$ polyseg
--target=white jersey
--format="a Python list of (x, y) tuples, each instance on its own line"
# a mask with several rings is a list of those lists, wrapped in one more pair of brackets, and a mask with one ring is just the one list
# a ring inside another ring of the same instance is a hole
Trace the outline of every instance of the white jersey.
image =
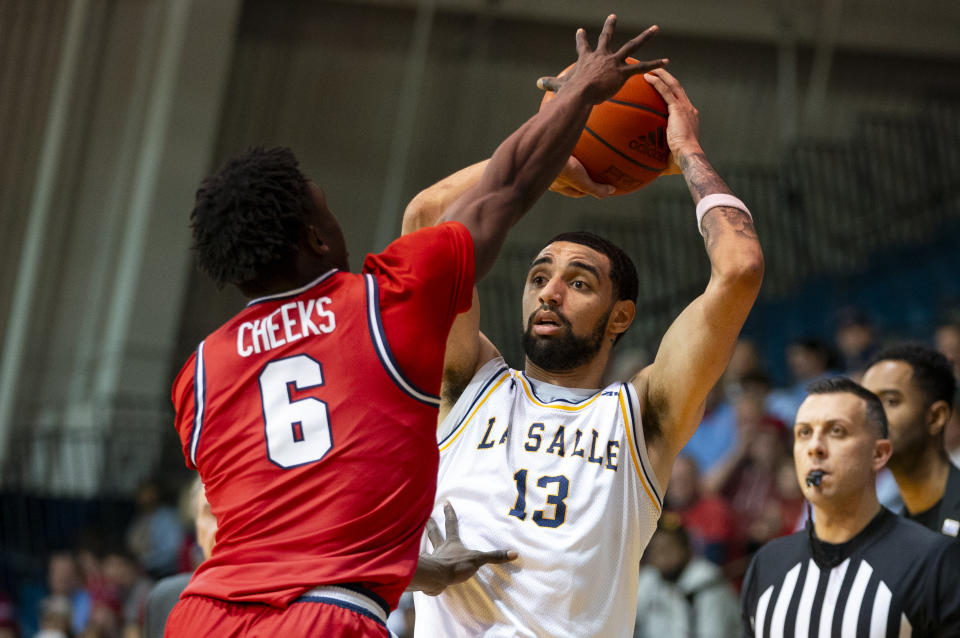
[(448, 588), (438, 597), (416, 593), (416, 638), (465, 636), (578, 638), (632, 636), (635, 617), (639, 561), (661, 514), (662, 494), (647, 455), (641, 427), (638, 398), (632, 384), (613, 384), (602, 390), (574, 390), (532, 380), (497, 358), (482, 367), (438, 430), (440, 462), (434, 519), (443, 524), (442, 504), (448, 500), (457, 512), (462, 540), (467, 547), (479, 550), (514, 549), (520, 558), (507, 564), (483, 566), (471, 580)]

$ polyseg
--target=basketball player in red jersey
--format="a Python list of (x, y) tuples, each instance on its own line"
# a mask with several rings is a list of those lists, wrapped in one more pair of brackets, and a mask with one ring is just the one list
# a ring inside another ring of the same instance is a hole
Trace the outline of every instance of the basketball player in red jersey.
[(421, 532), (433, 506), (438, 458), (435, 431), (446, 336), (456, 315), (470, 308), (474, 281), (488, 272), (510, 226), (533, 204), (564, 166), (593, 106), (615, 93), (630, 76), (665, 65), (665, 59), (633, 65), (624, 60), (657, 30), (653, 26), (615, 52), (609, 49), (616, 19), (610, 15), (593, 51), (582, 29), (577, 32), (578, 63), (563, 80), (557, 98), (498, 147), (478, 184), (450, 207), (440, 225), (399, 238), (382, 253), (366, 257), (362, 274), (350, 274), (343, 234), (320, 189), (301, 174), (289, 149), (254, 150), (225, 164), (201, 185), (192, 218), (198, 264), (220, 284), (233, 283), (251, 300), (247, 308), (206, 338), (181, 370), (173, 389), (177, 425), (188, 467), (198, 468), (219, 527), (212, 556), (198, 569), (168, 621), (166, 636), (387, 636), (384, 619), (414, 575)]

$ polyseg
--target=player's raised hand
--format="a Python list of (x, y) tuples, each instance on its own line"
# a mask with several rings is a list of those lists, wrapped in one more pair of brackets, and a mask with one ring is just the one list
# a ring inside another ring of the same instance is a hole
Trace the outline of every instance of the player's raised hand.
[(550, 190), (572, 198), (578, 198), (590, 195), (600, 199), (613, 195), (617, 191), (614, 186), (593, 181), (580, 161), (571, 156), (558, 176), (550, 186)]
[(539, 78), (537, 84), (539, 88), (557, 92), (575, 90), (583, 91), (588, 100), (595, 104), (601, 102), (614, 95), (631, 76), (663, 67), (668, 63), (668, 59), (659, 59), (630, 64), (625, 59), (638, 50), (644, 43), (658, 32), (658, 27), (653, 25), (612, 53), (610, 46), (616, 24), (616, 15), (610, 15), (606, 20), (598, 40), (596, 49), (591, 49), (584, 28), (576, 31), (577, 62), (569, 72), (561, 76)]
[(683, 88), (674, 76), (663, 69), (656, 69), (646, 74), (645, 79), (663, 96), (668, 108), (668, 115), (666, 135), (666, 140), (671, 152), (672, 157), (676, 157), (684, 152), (700, 152), (699, 136), (699, 119), (698, 110), (693, 106)]
[(476, 551), (466, 548), (460, 540), (458, 520), (452, 505), (445, 503), (444, 508), (446, 538), (441, 534), (438, 526), (432, 518), (428, 519), (426, 529), (428, 537), (434, 548), (433, 553), (425, 553), (420, 556), (413, 581), (408, 589), (421, 591), (432, 596), (439, 595), (447, 586), (466, 581), (473, 576), (480, 567), (488, 563), (497, 564), (511, 561), (517, 558), (517, 552), (510, 550)]

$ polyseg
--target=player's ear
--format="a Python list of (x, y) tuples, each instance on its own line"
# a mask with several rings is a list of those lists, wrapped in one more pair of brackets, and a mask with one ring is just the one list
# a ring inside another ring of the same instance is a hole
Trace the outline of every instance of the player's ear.
[(307, 245), (312, 252), (322, 256), (329, 252), (329, 247), (323, 239), (318, 228), (313, 225), (307, 225), (306, 241)]
[(939, 436), (945, 426), (950, 419), (951, 411), (950, 407), (946, 401), (942, 400), (937, 400), (927, 409), (927, 423), (928, 431), (931, 436)]
[(631, 324), (636, 314), (636, 307), (634, 302), (629, 300), (619, 300), (614, 305), (608, 321), (608, 330), (616, 334), (621, 334), (627, 330)]

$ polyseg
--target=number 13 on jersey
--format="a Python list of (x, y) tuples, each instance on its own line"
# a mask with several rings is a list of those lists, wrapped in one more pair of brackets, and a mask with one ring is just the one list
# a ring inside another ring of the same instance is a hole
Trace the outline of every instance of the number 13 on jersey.
[[(546, 509), (534, 510), (531, 520), (540, 527), (557, 528), (565, 522), (566, 514), (566, 505), (564, 501), (568, 495), (569, 481), (566, 476), (559, 475), (557, 476), (541, 476), (536, 483), (538, 488), (555, 489), (556, 493), (547, 493), (545, 506), (553, 506), (552, 516), (547, 515)], [(508, 514), (522, 520), (526, 520), (527, 470), (523, 469), (516, 472), (513, 477), (517, 488), (517, 500)]]

